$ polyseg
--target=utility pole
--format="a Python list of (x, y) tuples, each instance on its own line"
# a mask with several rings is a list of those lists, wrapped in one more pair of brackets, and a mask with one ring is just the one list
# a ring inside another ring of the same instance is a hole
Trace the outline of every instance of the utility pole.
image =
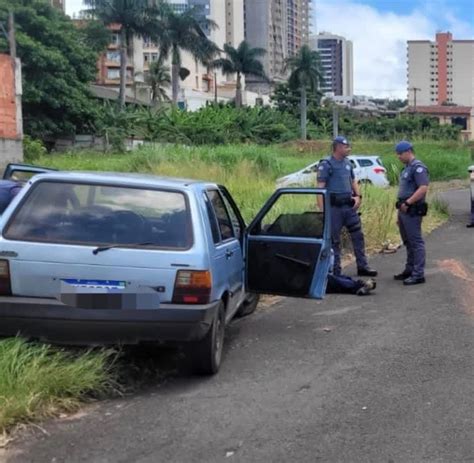
[(417, 105), (417, 101), (416, 97), (417, 95), (417, 91), (421, 91), (421, 88), (413, 87), (408, 90), (410, 90), (414, 92), (414, 112), (416, 112)]
[(338, 135), (338, 124), (339, 120), (338, 109), (336, 105), (337, 104), (334, 104), (332, 113), (333, 125), (333, 138), (337, 137)]
[(214, 70), (214, 96), (215, 104), (219, 103), (218, 102), (217, 87), (217, 74)]

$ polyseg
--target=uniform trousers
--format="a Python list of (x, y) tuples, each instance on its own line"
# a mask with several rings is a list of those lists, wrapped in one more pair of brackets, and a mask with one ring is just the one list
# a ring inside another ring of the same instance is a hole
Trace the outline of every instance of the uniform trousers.
[(399, 211), (398, 214), (398, 224), (401, 237), (407, 251), (407, 258), (404, 271), (407, 273), (411, 273), (411, 276), (415, 278), (420, 278), (424, 277), (425, 261), (425, 244), (422, 235), (421, 225), (422, 223), (422, 216), (415, 216)]
[(350, 235), (358, 269), (364, 269), (368, 267), (368, 263), (365, 253), (365, 242), (359, 215), (355, 209), (348, 205), (343, 206), (331, 206), (331, 231), (332, 245), (334, 252), (334, 274), (337, 275), (341, 274), (341, 232), (343, 227), (346, 227)]

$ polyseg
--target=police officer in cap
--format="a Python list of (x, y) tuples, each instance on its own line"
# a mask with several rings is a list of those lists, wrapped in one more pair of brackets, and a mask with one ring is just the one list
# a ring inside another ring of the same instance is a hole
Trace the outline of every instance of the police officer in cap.
[(425, 267), (425, 245), (421, 231), (422, 218), (427, 212), (427, 205), (425, 201), (429, 183), (429, 174), (426, 165), (415, 158), (413, 145), (407, 141), (400, 141), (395, 148), (396, 153), (401, 161), (405, 166), (400, 175), (397, 206), (398, 210), (398, 224), (401, 237), (407, 249), (407, 258), (405, 269), (400, 273), (394, 276), (394, 280), (402, 280), (404, 285), (413, 285), (425, 283), (424, 271)]
[(334, 252), (334, 265), (333, 272), (336, 276), (341, 274), (341, 266), (340, 245), (342, 228), (346, 227), (350, 234), (356, 259), (358, 276), (369, 276), (373, 277), (377, 275), (377, 271), (369, 267), (365, 252), (365, 242), (358, 210), (362, 199), (351, 162), (347, 158), (351, 151), (351, 146), (347, 139), (340, 135), (333, 140), (332, 149), (332, 156), (322, 160), (318, 166), (317, 179), (317, 187), (326, 188), (330, 196), (331, 208), (331, 231), (332, 245)]

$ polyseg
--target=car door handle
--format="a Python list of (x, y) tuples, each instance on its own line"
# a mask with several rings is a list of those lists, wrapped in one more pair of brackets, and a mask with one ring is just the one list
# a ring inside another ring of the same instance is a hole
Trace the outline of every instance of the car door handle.
[(234, 253), (235, 252), (229, 249), (227, 249), (225, 253), (226, 257), (226, 258), (230, 258)]

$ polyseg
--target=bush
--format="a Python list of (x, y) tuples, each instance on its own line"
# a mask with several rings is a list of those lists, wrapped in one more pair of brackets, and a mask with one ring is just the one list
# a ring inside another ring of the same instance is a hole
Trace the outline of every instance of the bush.
[(26, 135), (23, 140), (23, 145), (24, 157), (25, 161), (29, 162), (33, 162), (43, 156), (48, 152), (45, 147), (41, 141), (33, 139)]

